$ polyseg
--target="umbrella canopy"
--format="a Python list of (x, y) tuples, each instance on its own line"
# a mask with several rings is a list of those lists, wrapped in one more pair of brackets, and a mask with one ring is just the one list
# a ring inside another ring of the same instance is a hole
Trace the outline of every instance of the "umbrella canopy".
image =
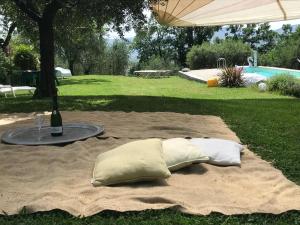
[(151, 7), (155, 14), (157, 19), (160, 23), (172, 26), (206, 26), (234, 24), (241, 24), (265, 22), (287, 20), (300, 18), (300, 0), (157, 0), (152, 3)]

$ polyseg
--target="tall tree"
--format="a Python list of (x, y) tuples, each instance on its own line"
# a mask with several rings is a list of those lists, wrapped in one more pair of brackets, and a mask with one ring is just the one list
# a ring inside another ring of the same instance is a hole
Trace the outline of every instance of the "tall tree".
[(240, 40), (238, 39), (240, 39), (242, 35), (242, 31), (243, 25), (230, 25), (226, 28), (226, 32), (225, 35), (226, 39)]
[(244, 25), (231, 25), (225, 30), (227, 31), (225, 34), (226, 39), (241, 40), (245, 43), (247, 43), (249, 44), (251, 48), (256, 48), (257, 40), (256, 32), (257, 26), (256, 24), (248, 24)]
[(171, 34), (172, 33), (174, 37), (174, 38), (172, 42), (170, 43), (173, 43), (177, 51), (177, 59), (178, 63), (182, 66), (186, 66), (186, 56), (188, 51), (195, 45), (200, 45), (205, 42), (209, 41), (212, 37), (215, 31), (219, 31), (220, 27), (189, 27), (185, 28), (172, 28)]
[(55, 87), (54, 74), (54, 30), (53, 25), (55, 17), (59, 9), (63, 8), (65, 4), (60, 1), (56, 0), (51, 1), (46, 4), (42, 10), (34, 1), (28, 0), (14, 0), (15, 4), (32, 20), (38, 25), (40, 46), (40, 65), (42, 77), (41, 76), (39, 89), (39, 95), (47, 97), (50, 96), (57, 96), (57, 91)]
[(96, 39), (95, 35), (99, 33), (99, 36), (102, 31), (97, 29), (97, 26), (91, 21), (89, 21), (90, 17), (84, 17), (79, 20), (75, 18), (78, 16), (76, 13), (69, 13), (68, 17), (64, 18), (60, 16), (56, 19), (56, 23), (58, 23), (61, 25), (56, 27), (55, 32), (56, 42), (55, 40), (56, 52), (62, 59), (66, 61), (70, 70), (73, 75), (75, 74), (74, 68), (76, 63), (80, 61), (82, 51), (88, 52), (87, 49), (90, 49), (91, 39)]
[(57, 94), (54, 81), (54, 39), (55, 29), (61, 25), (55, 21), (61, 21), (71, 15), (77, 15), (76, 19), (89, 18), (84, 20), (94, 24), (100, 28), (106, 23), (112, 23), (114, 29), (120, 32), (124, 29), (129, 29), (129, 26), (122, 26), (122, 24), (133, 24), (129, 21), (139, 21), (143, 19), (143, 15), (142, 12), (146, 5), (144, 0), (138, 0), (134, 1), (128, 0), (112, 0), (108, 1), (104, 0), (92, 0), (88, 1), (72, 0), (0, 0), (0, 5), (4, 14), (18, 22), (18, 29), (20, 23), (20, 28), (26, 31), (27, 34), (36, 30), (38, 30), (39, 36), (39, 40), (41, 68), (41, 80), (39, 89), (41, 97), (49, 97)]
[(280, 36), (281, 39), (284, 39), (290, 36), (291, 35), (293, 30), (291, 24), (283, 24), (282, 27), (282, 34)]
[(261, 23), (256, 32), (257, 34), (257, 41), (258, 39), (257, 49), (260, 53), (264, 53), (270, 50), (275, 47), (276, 43), (277, 43), (278, 35), (275, 31), (271, 30), (271, 25), (270, 27), (269, 23), (263, 23), (262, 25)]
[(245, 43), (249, 44), (251, 48), (257, 50), (261, 53), (263, 53), (271, 49), (275, 46), (278, 36), (276, 32), (272, 30), (271, 31), (271, 26), (267, 23), (263, 23), (261, 24), (257, 24), (235, 25), (231, 25), (227, 28), (226, 39), (242, 40)]
[(83, 69), (84, 74), (87, 75), (93, 72), (99, 71), (101, 65), (99, 64), (103, 63), (105, 55), (106, 45), (105, 41), (103, 38), (101, 33), (91, 33), (88, 37), (83, 40), (85, 40), (81, 45), (81, 51), (79, 54), (80, 62)]
[(110, 74), (116, 74), (120, 75), (121, 74), (125, 74), (128, 66), (129, 56), (129, 51), (126, 42), (122, 41), (116, 40), (110, 48), (108, 53), (107, 56), (107, 62)]
[(172, 27), (162, 26), (155, 21), (154, 18), (150, 18), (146, 24), (140, 28), (136, 30), (136, 35), (133, 41), (132, 49), (133, 48), (138, 51), (138, 55), (140, 62), (145, 62), (149, 60), (153, 56), (158, 56), (163, 59), (176, 59), (176, 51), (174, 51), (173, 40), (175, 38), (171, 31)]
[(182, 66), (185, 66), (186, 56), (187, 52), (192, 46), (196, 44), (200, 45), (204, 42), (210, 40), (214, 33), (220, 27), (190, 27), (186, 28), (176, 27), (170, 27), (163, 25), (158, 24), (154, 19), (155, 18), (150, 18), (148, 22), (141, 28), (136, 30), (137, 35), (136, 36), (133, 43), (133, 48), (137, 50), (139, 55), (140, 62), (144, 62), (154, 56), (158, 56), (163, 59), (169, 60), (173, 60)]

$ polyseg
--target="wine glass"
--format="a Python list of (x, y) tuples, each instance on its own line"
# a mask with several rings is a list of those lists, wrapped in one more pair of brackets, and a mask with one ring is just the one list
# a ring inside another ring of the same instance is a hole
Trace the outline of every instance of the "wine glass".
[(44, 114), (40, 113), (36, 113), (34, 119), (36, 127), (37, 125), (38, 131), (38, 140), (39, 142), (41, 138), (40, 136), (40, 132), (43, 125), (45, 119)]

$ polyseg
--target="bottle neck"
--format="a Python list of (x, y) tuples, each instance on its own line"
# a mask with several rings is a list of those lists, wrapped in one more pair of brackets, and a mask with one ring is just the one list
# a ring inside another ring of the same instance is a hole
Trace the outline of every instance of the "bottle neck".
[(53, 97), (52, 101), (53, 99), (52, 105), (52, 109), (54, 110), (58, 110), (58, 107), (57, 96), (53, 96)]

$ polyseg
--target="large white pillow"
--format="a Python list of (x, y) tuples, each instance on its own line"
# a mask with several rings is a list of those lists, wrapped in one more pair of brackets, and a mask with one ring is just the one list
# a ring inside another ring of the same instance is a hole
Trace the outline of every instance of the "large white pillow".
[(162, 145), (164, 158), (168, 167), (170, 171), (175, 171), (182, 168), (190, 165), (195, 163), (206, 162), (210, 159), (200, 151), (202, 150), (197, 148), (192, 144), (191, 145), (190, 141), (183, 138), (172, 138), (174, 139), (170, 139), (163, 141)]
[(191, 145), (192, 144), (199, 149), (202, 153), (210, 157), (209, 163), (217, 165), (227, 166), (234, 165), (240, 165), (241, 163), (240, 154), (244, 147), (236, 142), (227, 140), (211, 138), (194, 138), (190, 140)]
[(163, 158), (162, 144), (160, 139), (147, 139), (145, 140), (135, 141), (120, 146), (112, 150), (99, 154), (96, 161), (93, 173), (92, 184), (95, 186), (108, 185), (148, 180), (161, 179), (167, 178), (171, 175)]

